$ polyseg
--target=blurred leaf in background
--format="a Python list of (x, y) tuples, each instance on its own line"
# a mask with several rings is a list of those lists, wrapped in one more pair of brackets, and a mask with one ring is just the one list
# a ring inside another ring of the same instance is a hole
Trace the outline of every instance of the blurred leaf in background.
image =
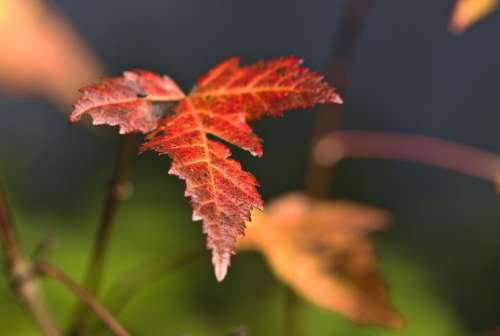
[(315, 303), (330, 310), (340, 312), (357, 322), (398, 328), (404, 326), (404, 321), (398, 312), (394, 309), (386, 292), (385, 285), (378, 272), (372, 245), (367, 235), (372, 231), (381, 230), (387, 224), (387, 216), (383, 211), (373, 208), (345, 201), (322, 201), (311, 199), (305, 195), (296, 193), (283, 196), (271, 202), (263, 213), (255, 211), (247, 233), (240, 246), (256, 248), (265, 255), (274, 273), (302, 296)]
[(453, 11), (450, 23), (450, 28), (453, 33), (459, 34), (465, 32), (471, 26), (488, 15), (492, 12), (498, 8), (499, 2), (498, 0), (457, 0), (454, 11)]
[(92, 82), (103, 72), (102, 68), (92, 51), (85, 44), (74, 29), (52, 8), (40, 0), (0, 0), (0, 44), (2, 48), (0, 55), (0, 90), (12, 94), (34, 94), (41, 95), (62, 107), (67, 109), (75, 99), (79, 88)]

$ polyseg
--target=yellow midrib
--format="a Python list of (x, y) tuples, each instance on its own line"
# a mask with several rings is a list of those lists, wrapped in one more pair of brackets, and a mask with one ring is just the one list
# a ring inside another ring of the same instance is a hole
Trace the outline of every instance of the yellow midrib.
[(263, 87), (259, 88), (250, 88), (227, 90), (219, 90), (209, 91), (195, 92), (190, 95), (192, 97), (205, 97), (209, 96), (218, 97), (222, 96), (235, 95), (252, 94), (266, 92), (283, 92), (302, 93), (308, 91), (308, 90), (301, 89), (299, 90), (293, 87), (282, 88), (274, 87)]
[[(204, 150), (206, 158), (207, 168), (208, 173), (210, 178), (210, 182), (212, 189), (214, 199), (214, 203), (216, 214), (216, 218), (220, 218), (220, 213), (219, 206), (217, 200), (216, 189), (215, 182), (210, 160), (210, 149), (209, 149), (205, 130), (202, 122), (198, 116), (192, 104), (189, 99), (186, 99), (186, 103), (189, 104), (189, 108), (192, 115), (202, 135), (202, 146)], [(219, 219), (217, 222), (217, 228), (220, 229), (220, 221)]]

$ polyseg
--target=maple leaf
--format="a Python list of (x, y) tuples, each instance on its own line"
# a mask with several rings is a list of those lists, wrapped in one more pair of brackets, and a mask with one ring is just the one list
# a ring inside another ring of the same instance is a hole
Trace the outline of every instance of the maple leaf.
[[(339, 95), (322, 80), (322, 76), (301, 66), (302, 60), (295, 57), (285, 57), (267, 61), (261, 61), (249, 66), (240, 67), (238, 58), (232, 58), (221, 63), (199, 79), (188, 96), (184, 96), (177, 89), (170, 90), (175, 85), (168, 79), (169, 90), (164, 95), (151, 94), (140, 84), (125, 77), (104, 79), (102, 83), (82, 90), (83, 96), (76, 104), (70, 120), (77, 121), (86, 111), (94, 118), (94, 122), (120, 126), (120, 133), (140, 131), (156, 127), (147, 137), (140, 151), (153, 150), (160, 154), (166, 154), (173, 160), (169, 173), (178, 176), (186, 182), (186, 196), (190, 198), (193, 211), (193, 220), (203, 220), (203, 231), (207, 237), (207, 246), (212, 252), (212, 260), (217, 280), (222, 281), (226, 274), (238, 238), (244, 234), (245, 222), (250, 219), (250, 211), (255, 208), (262, 209), (262, 201), (257, 191), (258, 183), (250, 173), (243, 171), (239, 163), (229, 158), (231, 154), (227, 146), (209, 137), (214, 136), (258, 156), (263, 154), (260, 138), (254, 134), (247, 121), (255, 120), (265, 115), (281, 116), (285, 110), (310, 107), (320, 103), (342, 103)], [(158, 122), (158, 114), (153, 110), (154, 104), (177, 99), (178, 103), (171, 114), (165, 116)], [(147, 118), (146, 127), (138, 127), (143, 115)], [(148, 73), (156, 81), (161, 81), (159, 76)], [(139, 77), (144, 84), (151, 80)], [(143, 90), (147, 97), (136, 95)]]
[(452, 32), (457, 33), (462, 33), (468, 29), (472, 25), (498, 8), (499, 2), (498, 0), (457, 0), (450, 22), (450, 28)]
[(312, 302), (327, 309), (342, 313), (356, 322), (374, 324), (393, 327), (403, 327), (404, 321), (400, 315), (392, 306), (386, 292), (384, 283), (377, 271), (376, 260), (371, 243), (367, 237), (370, 232), (383, 229), (387, 222), (387, 215), (381, 210), (346, 201), (318, 201), (298, 193), (283, 196), (273, 201), (263, 213), (252, 213), (253, 220), (248, 225), (246, 236), (238, 244), (239, 249), (255, 249), (264, 254), (272, 270), (280, 280), (286, 283), (302, 296)]
[(68, 22), (50, 6), (41, 0), (0, 0), (0, 44), (2, 48), (0, 55), (0, 89), (10, 94), (40, 94), (67, 109), (76, 97), (76, 90), (87, 83), (98, 78), (102, 72), (102, 68), (94, 54)]

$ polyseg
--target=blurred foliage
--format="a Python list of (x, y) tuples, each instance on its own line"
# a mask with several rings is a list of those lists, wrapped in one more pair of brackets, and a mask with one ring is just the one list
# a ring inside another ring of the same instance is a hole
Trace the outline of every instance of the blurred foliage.
[[(138, 292), (118, 317), (134, 335), (226, 335), (242, 326), (246, 327), (251, 335), (279, 335), (283, 329), (285, 289), (270, 273), (263, 258), (254, 253), (241, 252), (235, 257), (228, 278), (220, 285), (214, 280), (208, 253), (150, 285)], [(184, 253), (197, 250), (204, 242), (198, 223), (191, 223), (189, 206), (182, 196), (182, 184), (173, 177), (167, 177), (153, 166), (146, 166), (140, 158), (136, 163), (133, 178), (135, 192), (133, 198), (125, 204), (120, 212), (109, 257), (105, 292), (124, 271), (152, 258), (161, 257), (167, 262)], [(395, 305), (409, 321), (408, 329), (397, 332), (374, 327), (357, 326), (339, 316), (307, 303), (301, 303), (300, 311), (307, 335), (466, 335), (452, 309), (437, 292), (432, 277), (409, 252), (406, 248), (397, 244), (394, 239), (387, 236), (376, 241), (382, 272), (387, 280)], [(50, 233), (58, 238), (49, 258), (76, 279), (81, 279), (103, 197), (104, 172), (98, 172), (86, 191), (80, 194), (76, 211), (70, 213), (64, 212), (44, 213), (18, 198), (10, 181), (5, 182), (16, 224), (26, 251), (33, 251), (38, 241)], [(38, 335), (35, 327), (6, 286), (3, 277), (0, 289), (0, 323), (3, 335)], [(45, 284), (53, 307), (63, 322), (69, 318), (76, 300), (60, 285), (47, 280)]]

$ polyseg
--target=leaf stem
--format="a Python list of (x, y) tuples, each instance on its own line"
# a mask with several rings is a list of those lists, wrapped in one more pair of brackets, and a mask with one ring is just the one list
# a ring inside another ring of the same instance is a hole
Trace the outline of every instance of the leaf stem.
[(48, 336), (58, 336), (62, 335), (51, 313), (47, 307), (40, 291), (38, 281), (33, 277), (31, 265), (27, 262), (22, 254), (18, 240), (13, 225), (11, 224), (9, 212), (6, 200), (2, 192), (0, 190), (0, 243), (5, 256), (5, 270), (12, 286), (16, 294), (24, 304), (33, 316), (41, 331)]
[(121, 141), (118, 152), (114, 176), (109, 186), (107, 193), (95, 242), (85, 283), (88, 290), (94, 294), (98, 292), (101, 283), (103, 272), (103, 268), (115, 220), (120, 202), (128, 198), (130, 191), (130, 187), (128, 179), (129, 166), (132, 158), (136, 151), (134, 138), (130, 135), (126, 135)]
[[(126, 271), (115, 281), (106, 297), (106, 303), (115, 316), (118, 316), (132, 299), (149, 285), (154, 282), (159, 280), (164, 276), (169, 274), (205, 256), (207, 252), (204, 249), (202, 250), (182, 254), (167, 262), (163, 262), (164, 257), (154, 259), (134, 267)], [(98, 321), (91, 320), (89, 330), (95, 331), (100, 327), (94, 324)]]
[(61, 270), (55, 266), (48, 263), (42, 260), (38, 260), (35, 266), (36, 272), (43, 275), (51, 278), (57, 281), (66, 287), (79, 297), (81, 301), (87, 305), (104, 323), (115, 336), (128, 336), (129, 334), (125, 329), (111, 314), (108, 310), (97, 301), (89, 291), (81, 287), (70, 278)]
[[(334, 42), (331, 53), (331, 59), (326, 78), (329, 83), (335, 87), (342, 97), (345, 96), (347, 84), (351, 74), (352, 65), (356, 50), (359, 38), (363, 30), (364, 24), (372, 6), (373, 0), (348, 0), (342, 10), (340, 25), (334, 38)], [(341, 113), (344, 105), (338, 104), (321, 105), (316, 113), (314, 124), (311, 147), (326, 134), (331, 132), (339, 127)], [(306, 171), (306, 190), (310, 195), (318, 197), (324, 197), (328, 195), (331, 177), (331, 173), (322, 166), (317, 164), (312, 155), (312, 150), (311, 150)]]
[(338, 161), (344, 158), (362, 158), (396, 160), (414, 162), (442, 168), (483, 179), (497, 184), (500, 177), (500, 156), (483, 150), (449, 141), (423, 136), (400, 133), (396, 133), (361, 131), (337, 131), (321, 139), (314, 148), (314, 158), (317, 163), (325, 167), (330, 167)]
[[(119, 314), (124, 308), (130, 300), (148, 285), (162, 278), (164, 275), (169, 274), (205, 256), (207, 252), (204, 249), (202, 250), (182, 254), (166, 262), (156, 259), (134, 267), (129, 270), (124, 272), (113, 285), (110, 292), (107, 297), (109, 298), (110, 306), (115, 314)], [(162, 260), (166, 259), (163, 256)]]
[[(91, 256), (85, 279), (84, 286), (90, 293), (96, 296), (99, 291), (103, 275), (103, 270), (116, 216), (120, 202), (128, 198), (130, 191), (130, 186), (128, 180), (129, 165), (136, 151), (136, 145), (134, 135), (125, 135), (120, 144), (118, 152), (114, 175), (108, 188)], [(88, 311), (83, 304), (77, 307), (74, 319), (70, 324), (69, 335), (78, 335), (84, 332)]]

